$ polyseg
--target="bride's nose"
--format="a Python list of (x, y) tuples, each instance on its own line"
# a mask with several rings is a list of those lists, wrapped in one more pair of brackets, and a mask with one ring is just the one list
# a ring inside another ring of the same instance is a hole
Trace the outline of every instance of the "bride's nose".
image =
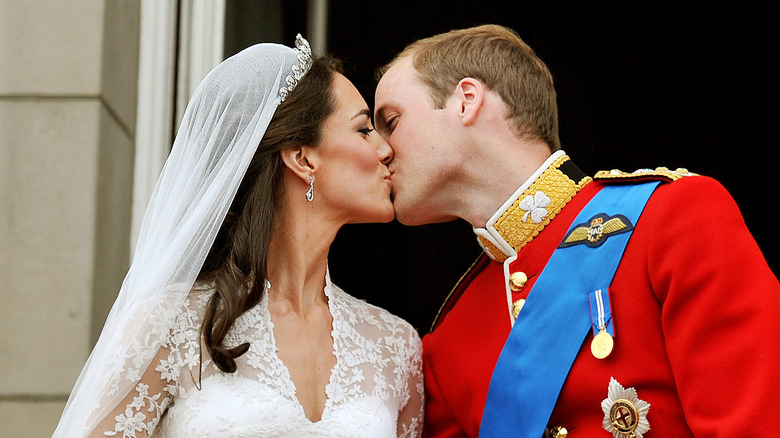
[(394, 157), (394, 151), (390, 145), (380, 136), (377, 136), (378, 139), (377, 150), (380, 162), (386, 165), (392, 161)]

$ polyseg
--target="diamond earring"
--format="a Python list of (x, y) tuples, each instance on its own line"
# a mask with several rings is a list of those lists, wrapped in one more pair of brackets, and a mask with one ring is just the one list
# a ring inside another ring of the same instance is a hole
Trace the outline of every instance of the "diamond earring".
[(306, 197), (307, 201), (311, 202), (313, 201), (314, 193), (314, 176), (310, 174), (309, 179), (309, 188), (307, 192), (306, 193)]

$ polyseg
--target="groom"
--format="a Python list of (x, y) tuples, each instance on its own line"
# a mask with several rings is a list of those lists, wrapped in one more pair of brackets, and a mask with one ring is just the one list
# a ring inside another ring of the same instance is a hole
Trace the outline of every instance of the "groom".
[(396, 216), (403, 224), (416, 225), (462, 218), (470, 223), (485, 252), (455, 288), (424, 341), (424, 364), (427, 393), (425, 436), (541, 437), (586, 436), (659, 436), (739, 436), (780, 431), (774, 393), (780, 381), (780, 287), (748, 230), (733, 199), (717, 181), (682, 170), (605, 171), (592, 176), (584, 175), (560, 147), (555, 89), (550, 71), (528, 46), (510, 29), (489, 25), (449, 32), (412, 43), (385, 68), (376, 90), (375, 121), (378, 131), (395, 150), (391, 164)]

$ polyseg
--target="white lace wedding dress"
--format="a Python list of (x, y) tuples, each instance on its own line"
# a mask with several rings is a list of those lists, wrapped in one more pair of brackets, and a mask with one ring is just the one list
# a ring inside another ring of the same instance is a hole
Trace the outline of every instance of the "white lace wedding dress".
[[(96, 436), (140, 437), (144, 436), (189, 437), (417, 437), (421, 436), (423, 407), (423, 387), (420, 337), (411, 325), (386, 311), (352, 297), (330, 282), (328, 277), (325, 290), (333, 320), (332, 336), (336, 361), (326, 388), (327, 401), (320, 421), (313, 422), (307, 419), (288, 370), (278, 356), (266, 293), (258, 305), (238, 318), (224, 343), (231, 347), (249, 341), (251, 349), (237, 359), (238, 370), (232, 374), (220, 372), (200, 348), (199, 328), (206, 303), (213, 291), (207, 286), (197, 285), (189, 295), (184, 309), (177, 312), (176, 323), (146, 372), (129, 373), (128, 377), (138, 379), (135, 390), (100, 423)], [(202, 360), (202, 376), (197, 375)]]

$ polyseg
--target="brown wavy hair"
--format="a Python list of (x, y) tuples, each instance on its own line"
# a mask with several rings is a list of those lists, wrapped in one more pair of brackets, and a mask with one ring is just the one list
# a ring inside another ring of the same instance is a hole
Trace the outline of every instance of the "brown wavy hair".
[(235, 359), (248, 351), (249, 343), (232, 346), (224, 345), (225, 337), (239, 316), (257, 304), (262, 297), (267, 276), (268, 251), (276, 214), (283, 191), (283, 166), (280, 151), (303, 145), (315, 146), (321, 141), (323, 121), (334, 111), (336, 105), (332, 85), (335, 74), (344, 71), (339, 60), (329, 57), (315, 57), (311, 68), (276, 111), (258, 147), (200, 272), (198, 281), (214, 283), (215, 289), (206, 306), (201, 332), (207, 350), (215, 364), (224, 372), (232, 373), (236, 371)]

